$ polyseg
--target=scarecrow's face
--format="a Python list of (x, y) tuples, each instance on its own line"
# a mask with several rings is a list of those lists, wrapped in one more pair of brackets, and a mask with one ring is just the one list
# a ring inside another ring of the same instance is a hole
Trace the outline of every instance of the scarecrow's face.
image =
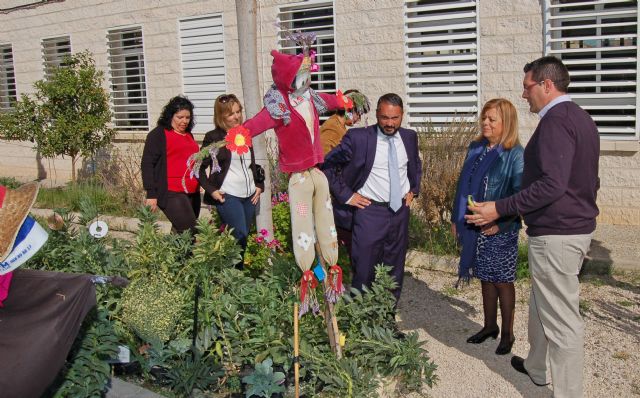
[(293, 87), (296, 93), (300, 93), (304, 92), (310, 87), (311, 77), (310, 72), (311, 62), (310, 57), (306, 56), (303, 61), (300, 68), (297, 73), (293, 83)]

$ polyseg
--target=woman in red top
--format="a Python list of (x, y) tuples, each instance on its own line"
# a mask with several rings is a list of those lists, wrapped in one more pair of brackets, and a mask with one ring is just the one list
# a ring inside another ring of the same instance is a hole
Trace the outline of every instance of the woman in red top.
[(147, 193), (145, 203), (154, 211), (160, 208), (172, 224), (173, 230), (178, 233), (188, 230), (195, 234), (195, 227), (200, 209), (200, 201), (199, 186), (196, 179), (187, 177), (183, 181), (187, 168), (187, 160), (193, 153), (198, 152), (199, 148), (191, 132), (194, 125), (193, 116), (193, 104), (186, 97), (176, 96), (169, 101), (162, 111), (157, 123), (157, 127), (148, 134), (145, 144), (142, 160), (142, 172), (143, 186)]

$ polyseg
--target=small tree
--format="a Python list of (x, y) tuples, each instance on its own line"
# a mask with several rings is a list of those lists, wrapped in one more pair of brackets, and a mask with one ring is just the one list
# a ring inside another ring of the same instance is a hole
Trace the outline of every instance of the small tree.
[(76, 182), (76, 162), (80, 156), (90, 156), (102, 147), (109, 144), (117, 132), (107, 126), (112, 116), (109, 106), (108, 95), (102, 85), (104, 76), (103, 72), (96, 69), (94, 60), (89, 50), (68, 56), (61, 67), (56, 68), (51, 78), (34, 82), (35, 93), (31, 96), (23, 94), (11, 112), (0, 115), (0, 136), (7, 139), (29, 140), (35, 143), (35, 148), (43, 157), (70, 156), (72, 164), (72, 181)]

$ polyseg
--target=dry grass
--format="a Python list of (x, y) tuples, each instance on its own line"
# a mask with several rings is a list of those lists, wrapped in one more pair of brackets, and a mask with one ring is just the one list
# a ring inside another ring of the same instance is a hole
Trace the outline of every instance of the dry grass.
[(428, 227), (436, 227), (449, 222), (458, 178), (464, 161), (467, 147), (477, 131), (477, 124), (460, 120), (453, 123), (442, 130), (437, 131), (429, 127), (419, 131), (420, 137), (420, 151), (423, 163), (422, 170), (421, 194), (417, 201), (419, 213), (423, 215), (423, 220)]
[(106, 157), (104, 157), (100, 163), (96, 175), (96, 179), (104, 188), (107, 192), (112, 193), (120, 197), (125, 207), (137, 208), (143, 203), (145, 196), (145, 192), (142, 185), (141, 168), (140, 164), (142, 156), (142, 146), (131, 145), (125, 149), (120, 149), (113, 146)]
[(436, 129), (430, 125), (418, 130), (419, 136), (420, 153), (422, 160), (422, 171), (421, 192), (413, 207), (413, 213), (420, 227), (414, 230), (413, 243), (424, 247), (429, 251), (438, 254), (455, 250), (455, 243), (448, 232), (456, 185), (464, 160), (467, 148), (477, 131), (477, 124), (460, 119), (442, 129)]

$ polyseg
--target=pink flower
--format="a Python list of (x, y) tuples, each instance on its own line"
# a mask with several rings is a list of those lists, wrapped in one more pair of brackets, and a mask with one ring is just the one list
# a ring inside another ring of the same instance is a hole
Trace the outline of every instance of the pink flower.
[(265, 229), (261, 229), (260, 232), (261, 235), (266, 237), (267, 235), (268, 237), (268, 231)]

